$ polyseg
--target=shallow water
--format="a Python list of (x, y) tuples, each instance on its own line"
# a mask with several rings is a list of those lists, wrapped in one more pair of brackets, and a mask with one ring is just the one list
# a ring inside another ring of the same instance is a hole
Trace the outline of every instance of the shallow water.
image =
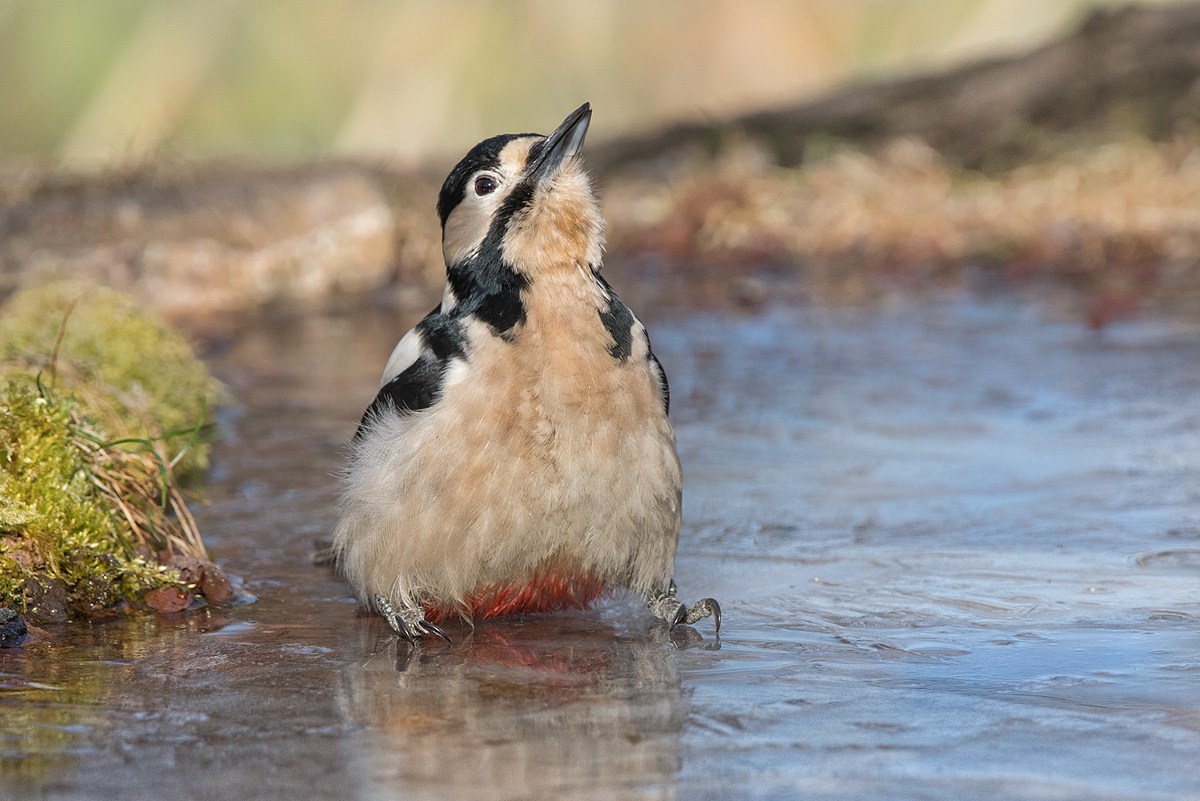
[(686, 473), (685, 526), (676, 573), (683, 597), (716, 596), (726, 611), (719, 643), (708, 621), (669, 636), (633, 598), (612, 598), (590, 611), (492, 621), (414, 654), (393, 640), (380, 618), (358, 617), (344, 583), (308, 561), (313, 542), (332, 527), (335, 469), (393, 343), (412, 321), (374, 313), (263, 324), (212, 355), (242, 405), (224, 412), (208, 499), (197, 515), (217, 558), (260, 599), (254, 604), (51, 631), (52, 641), (0, 655), (0, 796), (18, 798), (530, 798), (1200, 799), (1200, 329), (1150, 320), (1118, 325), (1097, 336), (1074, 323), (1049, 322), (1026, 304), (953, 298), (838, 311), (786, 304), (757, 313), (691, 312), (646, 320), (672, 384), (672, 409)]

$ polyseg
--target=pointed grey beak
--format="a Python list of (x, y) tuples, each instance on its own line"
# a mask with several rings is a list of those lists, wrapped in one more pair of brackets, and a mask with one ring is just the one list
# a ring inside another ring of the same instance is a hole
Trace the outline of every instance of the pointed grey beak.
[(528, 168), (527, 175), (535, 180), (539, 181), (553, 174), (561, 164), (580, 153), (590, 122), (591, 114), (590, 103), (585, 103), (580, 107), (572, 112), (554, 132), (544, 140), (540, 150)]

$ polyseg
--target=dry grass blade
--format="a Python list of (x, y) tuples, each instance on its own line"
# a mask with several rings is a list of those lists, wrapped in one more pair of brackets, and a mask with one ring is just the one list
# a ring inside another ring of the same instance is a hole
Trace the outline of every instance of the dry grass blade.
[(99, 492), (124, 516), (136, 545), (144, 545), (156, 552), (165, 551), (181, 554), (207, 560), (207, 553), (194, 520), (179, 489), (173, 485), (161, 457), (152, 447), (132, 452), (117, 445), (100, 443), (83, 439), (80, 446), (90, 453), (94, 467), (93, 481)]

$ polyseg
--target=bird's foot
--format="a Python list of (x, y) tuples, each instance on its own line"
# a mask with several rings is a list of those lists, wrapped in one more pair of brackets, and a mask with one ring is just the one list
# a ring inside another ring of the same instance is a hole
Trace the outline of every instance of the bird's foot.
[(702, 599), (689, 608), (676, 599), (677, 588), (673, 579), (666, 591), (655, 590), (648, 597), (648, 607), (655, 616), (669, 624), (672, 629), (679, 625), (690, 625), (704, 618), (713, 617), (716, 632), (719, 636), (721, 620), (721, 611), (719, 603), (713, 598)]
[(448, 643), (452, 642), (449, 636), (437, 626), (425, 619), (423, 610), (419, 607), (411, 607), (405, 606), (397, 609), (382, 594), (375, 594), (373, 599), (374, 605), (387, 621), (391, 628), (413, 645), (419, 644), (421, 635), (431, 634), (441, 637)]

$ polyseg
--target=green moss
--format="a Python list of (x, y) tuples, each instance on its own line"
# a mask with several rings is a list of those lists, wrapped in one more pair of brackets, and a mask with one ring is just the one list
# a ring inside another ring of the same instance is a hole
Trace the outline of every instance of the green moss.
[(151, 555), (161, 550), (206, 556), (175, 483), (179, 474), (199, 475), (207, 464), (207, 445), (200, 434), (221, 388), (179, 335), (146, 316), (132, 299), (110, 289), (77, 283), (59, 283), (17, 293), (0, 313), (0, 603), (38, 615), (39, 608), (85, 614), (139, 600), (150, 589), (181, 585), (179, 572), (161, 567)]
[(19, 609), (24, 607), (24, 592), (26, 576), (26, 572), (20, 563), (6, 553), (0, 553), (0, 604)]
[(135, 539), (96, 484), (97, 458), (104, 451), (91, 447), (77, 406), (72, 399), (57, 399), (51, 392), (20, 376), (9, 376), (0, 387), (0, 603), (26, 612), (29, 581), (59, 583), (65, 590), (70, 608), (79, 614), (114, 606), (124, 600), (136, 600), (153, 588), (180, 584), (178, 574), (147, 565), (133, 550)]
[[(33, 388), (11, 379), (5, 382), (0, 408), (0, 520), (0, 530), (30, 537), (44, 531), (80, 531), (98, 533), (109, 527), (107, 514), (92, 503), (93, 488), (89, 469), (71, 438), (70, 404), (50, 402)], [(53, 565), (57, 560), (57, 552), (42, 553)]]
[[(75, 282), (60, 282), (19, 292), (7, 303), (0, 318), (0, 361), (23, 366), (28, 371), (51, 375), (67, 391), (75, 393), (81, 406), (113, 437), (158, 440), (171, 433), (196, 428), (216, 404), (221, 389), (181, 336), (146, 315), (132, 298), (109, 288)], [(180, 457), (175, 472), (182, 478), (194, 477), (207, 467), (207, 444), (175, 436), (165, 441), (168, 462)], [(61, 330), (63, 334), (55, 362), (55, 347)]]

